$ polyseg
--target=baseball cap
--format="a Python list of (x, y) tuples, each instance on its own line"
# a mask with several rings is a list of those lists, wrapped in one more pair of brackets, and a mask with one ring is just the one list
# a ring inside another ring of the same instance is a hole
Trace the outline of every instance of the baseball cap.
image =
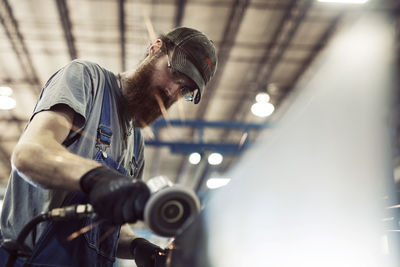
[(199, 31), (188, 27), (178, 27), (169, 32), (165, 37), (175, 45), (175, 46), (171, 60), (171, 65), (173, 69), (182, 73), (189, 77), (197, 86), (198, 91), (194, 99), (194, 103), (197, 104), (200, 100), (202, 94), (206, 85), (215, 73), (217, 66), (217, 62), (216, 49), (213, 43), (206, 35)]

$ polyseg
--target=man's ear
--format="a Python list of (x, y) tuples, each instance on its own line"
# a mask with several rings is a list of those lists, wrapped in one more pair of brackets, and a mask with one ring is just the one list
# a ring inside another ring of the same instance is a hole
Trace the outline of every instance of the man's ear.
[(158, 40), (155, 40), (152, 44), (149, 49), (149, 56), (151, 57), (157, 52), (160, 50), (163, 44), (163, 41), (160, 39), (156, 39)]

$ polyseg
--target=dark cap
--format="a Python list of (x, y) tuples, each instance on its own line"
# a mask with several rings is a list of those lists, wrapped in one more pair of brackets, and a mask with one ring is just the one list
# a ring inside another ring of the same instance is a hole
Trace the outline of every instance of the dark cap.
[(199, 102), (205, 86), (216, 72), (217, 62), (216, 49), (212, 41), (207, 38), (202, 32), (191, 28), (183, 27), (179, 27), (168, 33), (165, 37), (171, 41), (175, 46), (171, 61), (171, 64), (174, 69), (184, 74), (194, 81), (198, 88), (198, 92), (193, 100), (196, 105)]

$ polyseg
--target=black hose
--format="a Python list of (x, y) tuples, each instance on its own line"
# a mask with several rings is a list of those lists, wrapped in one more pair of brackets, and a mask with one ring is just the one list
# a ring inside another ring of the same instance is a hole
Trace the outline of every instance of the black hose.
[(28, 235), (35, 226), (39, 223), (50, 219), (48, 213), (42, 213), (35, 217), (26, 224), (19, 234), (16, 241), (17, 249), (11, 252), (7, 260), (6, 265), (5, 267), (13, 267), (15, 263), (18, 256), (18, 248), (19, 248), (23, 249), (25, 241)]
[(17, 238), (17, 244), (23, 245), (25, 241), (26, 238), (32, 229), (39, 223), (43, 221), (49, 220), (49, 216), (48, 213), (42, 213), (35, 217), (30, 221), (26, 224), (19, 234)]
[(25, 240), (34, 227), (41, 222), (49, 220), (64, 220), (84, 218), (86, 217), (95, 216), (92, 206), (88, 204), (83, 204), (79, 205), (76, 205), (53, 209), (46, 213), (42, 213), (35, 217), (26, 224), (20, 232), (15, 242), (10, 242), (8, 251), (10, 255), (9, 256), (5, 267), (12, 267), (15, 263), (18, 256), (26, 256), (31, 253), (26, 253)]

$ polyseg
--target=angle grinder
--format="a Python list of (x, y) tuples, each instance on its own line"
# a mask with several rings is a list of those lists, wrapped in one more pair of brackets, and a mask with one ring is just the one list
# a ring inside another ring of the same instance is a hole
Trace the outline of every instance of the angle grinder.
[(145, 205), (144, 214), (144, 221), (151, 231), (158, 235), (168, 237), (175, 236), (180, 230), (185, 228), (185, 225), (189, 224), (199, 212), (200, 208), (200, 202), (194, 191), (180, 185), (175, 185), (167, 178), (163, 176), (159, 176), (151, 179), (146, 182), (151, 192), (151, 196)]

